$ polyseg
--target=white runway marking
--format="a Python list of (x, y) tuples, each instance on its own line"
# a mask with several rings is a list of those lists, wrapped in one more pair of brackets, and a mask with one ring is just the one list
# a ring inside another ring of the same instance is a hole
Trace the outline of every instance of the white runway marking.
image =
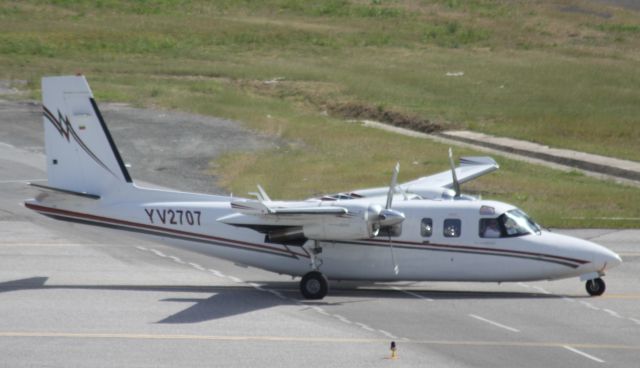
[(176, 262), (180, 264), (185, 264), (185, 261), (184, 261), (179, 258), (175, 256), (169, 256), (169, 258)]
[(136, 246), (136, 248), (143, 251), (147, 251), (148, 249), (146, 247), (140, 246)]
[(317, 312), (323, 315), (328, 316), (330, 315), (323, 309), (323, 308), (315, 306), (313, 306), (312, 309), (313, 309)]
[(609, 309), (603, 309), (603, 311), (612, 316), (616, 318), (624, 318), (621, 315), (614, 311)]
[(190, 262), (189, 265), (196, 269), (203, 271), (205, 271), (205, 268), (198, 264)]
[(372, 332), (376, 331), (375, 330), (369, 326), (365, 324), (357, 322), (354, 323), (363, 329)]
[(276, 296), (281, 299), (285, 300), (287, 299), (283, 294), (278, 291), (271, 289), (263, 289), (270, 293)]
[(638, 319), (633, 318), (629, 318), (630, 320), (639, 325), (640, 325), (640, 320)]
[(519, 330), (505, 325), (473, 314), (469, 314), (469, 316), (476, 319), (504, 329), (514, 332), (520, 332)]
[(428, 301), (434, 301), (434, 299), (422, 296), (422, 295), (406, 290), (400, 288), (395, 286), (390, 287), (394, 290), (413, 296), (419, 299), (420, 299)]
[(392, 334), (387, 331), (380, 329), (378, 329), (379, 332), (388, 337), (395, 339), (399, 338), (398, 337)]
[(543, 288), (538, 286), (533, 286), (533, 288), (544, 294), (550, 294), (552, 293)]
[(214, 269), (208, 269), (209, 272), (220, 278), (226, 278), (226, 276), (220, 272)]
[(335, 314), (333, 314), (333, 316), (342, 322), (347, 324), (351, 324), (352, 322), (348, 319), (345, 317), (341, 315)]
[(605, 361), (594, 356), (588, 354), (584, 352), (567, 345), (564, 346), (564, 348), (575, 353), (594, 361), (601, 363), (604, 363)]
[(597, 307), (588, 302), (584, 301), (579, 302), (588, 308), (589, 308), (593, 310), (599, 311), (601, 309)]
[(227, 276), (229, 279), (237, 283), (243, 283), (245, 282), (241, 279), (234, 276)]
[(159, 256), (164, 258), (168, 256), (166, 255), (160, 251), (159, 251), (155, 249), (150, 249), (152, 252)]

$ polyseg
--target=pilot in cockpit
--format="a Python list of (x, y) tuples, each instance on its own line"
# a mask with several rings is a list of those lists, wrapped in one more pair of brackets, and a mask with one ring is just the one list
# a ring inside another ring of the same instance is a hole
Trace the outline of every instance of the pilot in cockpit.
[(483, 233), (482, 236), (486, 238), (498, 238), (502, 235), (501, 234), (500, 228), (497, 219), (488, 219), (485, 223), (485, 228)]

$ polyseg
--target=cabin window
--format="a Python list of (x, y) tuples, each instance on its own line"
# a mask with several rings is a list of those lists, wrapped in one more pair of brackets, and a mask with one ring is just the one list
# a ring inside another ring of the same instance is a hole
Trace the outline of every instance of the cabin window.
[(421, 222), (421, 228), (420, 226), (422, 238), (423, 237), (431, 237), (433, 230), (433, 222), (431, 218), (423, 218)]
[(461, 220), (459, 219), (445, 219), (444, 222), (444, 230), (443, 232), (445, 237), (460, 237), (461, 233)]
[(499, 218), (483, 218), (485, 219), (480, 219), (479, 224), (479, 236), (482, 238), (499, 238), (503, 236), (502, 226), (501, 226)]
[(380, 237), (398, 237), (401, 235), (402, 231), (402, 224), (396, 224), (398, 225), (381, 227), (377, 236)]

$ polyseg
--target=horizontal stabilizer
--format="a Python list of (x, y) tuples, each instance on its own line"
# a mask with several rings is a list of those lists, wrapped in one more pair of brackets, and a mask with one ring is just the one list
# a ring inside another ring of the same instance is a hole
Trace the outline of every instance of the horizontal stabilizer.
[(29, 185), (45, 191), (48, 191), (58, 193), (66, 194), (75, 196), (89, 199), (98, 200), (100, 199), (100, 196), (92, 194), (73, 191), (64, 189), (47, 186), (35, 183), (29, 183)]

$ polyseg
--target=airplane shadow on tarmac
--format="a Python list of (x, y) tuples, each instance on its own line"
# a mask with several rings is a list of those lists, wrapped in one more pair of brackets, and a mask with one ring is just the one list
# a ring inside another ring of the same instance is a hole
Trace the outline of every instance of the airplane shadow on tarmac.
[[(184, 298), (176, 297), (161, 299), (160, 302), (187, 303), (192, 305), (157, 322), (163, 324), (177, 324), (196, 323), (228, 317), (283, 305), (318, 306), (340, 305), (349, 303), (364, 302), (371, 299), (383, 298), (402, 299), (416, 299), (416, 296), (407, 294), (380, 284), (342, 283), (331, 286), (329, 297), (322, 300), (303, 300), (295, 282), (274, 282), (260, 283), (262, 290), (246, 285), (206, 286), (174, 285), (77, 285), (45, 285), (49, 277), (33, 277), (17, 280), (0, 282), (0, 293), (27, 290), (52, 290), (57, 289), (80, 290), (89, 290), (184, 293), (197, 293), (208, 294), (202, 298), (192, 297)], [(426, 291), (411, 289), (411, 293), (434, 300), (481, 299), (561, 299), (564, 295), (547, 294), (527, 292), (459, 291), (437, 290)], [(332, 297), (342, 298), (346, 297), (358, 299), (335, 301)], [(280, 292), (282, 298), (268, 292), (270, 290)], [(590, 298), (586, 296), (570, 296), (574, 298)], [(366, 288), (357, 288), (366, 284)]]

